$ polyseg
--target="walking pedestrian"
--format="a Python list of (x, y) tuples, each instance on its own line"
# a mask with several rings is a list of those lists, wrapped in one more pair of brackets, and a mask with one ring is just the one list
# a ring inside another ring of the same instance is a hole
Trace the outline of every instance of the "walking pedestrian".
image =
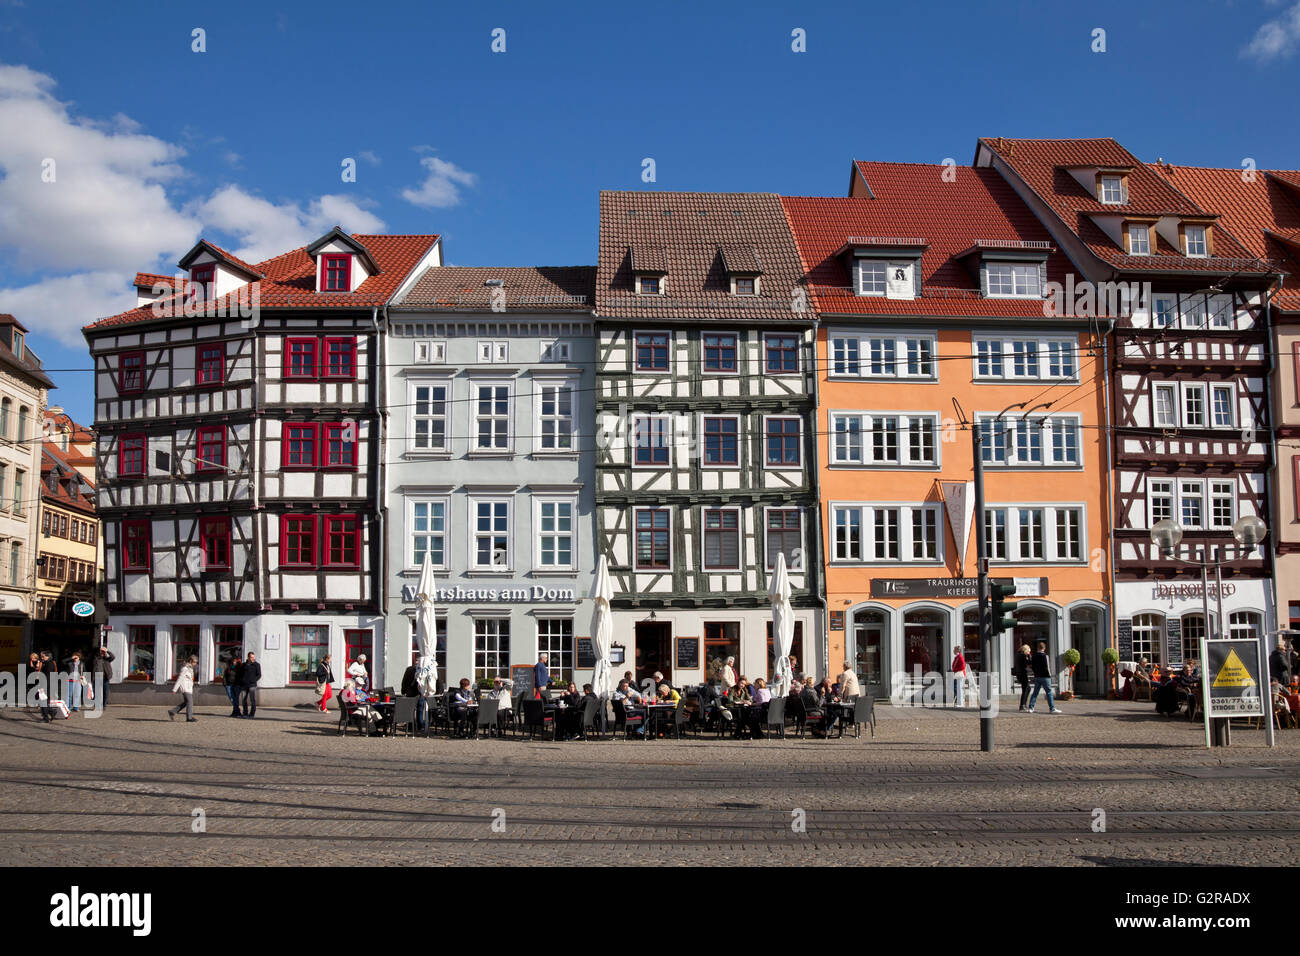
[(365, 654), (360, 654), (347, 669), (347, 674), (354, 682), (356, 687), (362, 690), (367, 689), (368, 683), (368, 673), (366, 665), (367, 657)]
[(98, 707), (102, 710), (107, 706), (109, 699), (109, 689), (113, 674), (111, 663), (115, 660), (115, 655), (108, 651), (107, 646), (100, 646), (92, 663), (92, 681), (95, 674), (100, 675), (99, 702)]
[(182, 699), (175, 708), (168, 710), (169, 719), (174, 720), (183, 707), (185, 711), (187, 722), (198, 722), (193, 716), (193, 702), (195, 671), (199, 662), (196, 656), (191, 655), (181, 669), (172, 690), (173, 693), (179, 693)]
[(1028, 709), (1030, 713), (1035, 713), (1035, 706), (1040, 690), (1045, 690), (1050, 713), (1055, 714), (1063, 713), (1055, 705), (1051, 685), (1051, 670), (1050, 661), (1046, 652), (1046, 642), (1041, 640), (1037, 642), (1037, 649), (1032, 656), (1031, 663), (1034, 679), (1033, 690), (1029, 700)]
[(951, 668), (953, 680), (954, 705), (961, 707), (964, 703), (964, 692), (967, 666), (962, 649), (959, 645), (955, 650), (955, 655), (952, 662)]
[(1286, 639), (1282, 637), (1277, 637), (1276, 646), (1269, 658), (1270, 679), (1277, 682), (1284, 687), (1289, 686), (1291, 679), (1290, 656), (1287, 650)]
[(68, 678), (65, 702), (71, 712), (76, 712), (81, 707), (85, 680), (85, 673), (80, 651), (73, 653), (66, 665)]
[(1032, 660), (1032, 653), (1028, 644), (1022, 644), (1013, 662), (1013, 672), (1015, 679), (1021, 686), (1019, 706), (1019, 711), (1025, 712), (1030, 691), (1030, 679)]
[(243, 659), (241, 654), (237, 652), (226, 666), (223, 676), (223, 686), (232, 705), (231, 717), (240, 717), (240, 699), (242, 691)]
[(326, 654), (317, 665), (316, 672), (316, 692), (319, 699), (318, 709), (323, 713), (328, 713), (328, 702), (333, 695), (332, 684), (335, 678), (332, 672), (331, 661), (331, 655)]
[(250, 719), (255, 718), (258, 685), (261, 675), (261, 664), (257, 662), (255, 653), (250, 651), (245, 662), (242, 677), (242, 716)]

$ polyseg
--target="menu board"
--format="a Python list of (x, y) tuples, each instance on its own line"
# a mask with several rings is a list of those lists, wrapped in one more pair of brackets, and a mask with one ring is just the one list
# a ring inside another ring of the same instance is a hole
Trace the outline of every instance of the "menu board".
[(1171, 666), (1179, 666), (1183, 663), (1182, 646), (1181, 620), (1175, 617), (1166, 618), (1166, 661)]
[(699, 637), (677, 637), (676, 642), (676, 670), (700, 668), (699, 645)]
[(525, 697), (532, 698), (534, 690), (534, 676), (533, 665), (512, 665), (511, 670), (511, 677), (513, 681), (513, 696), (517, 696), (522, 692)]
[(596, 655), (593, 638), (589, 637), (576, 637), (576, 669), (594, 669), (596, 664)]
[(841, 610), (832, 610), (830, 613), (830, 622), (829, 629), (833, 631), (843, 631), (845, 628), (845, 612)]
[(1133, 661), (1132, 618), (1122, 618), (1117, 620), (1117, 645), (1118, 657), (1120, 661)]

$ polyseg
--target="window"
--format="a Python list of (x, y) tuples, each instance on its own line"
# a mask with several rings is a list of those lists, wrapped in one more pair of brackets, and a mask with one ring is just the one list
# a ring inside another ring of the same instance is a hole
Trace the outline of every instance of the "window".
[(0, 402), (0, 437), (6, 438), (10, 438), (10, 432), (12, 412), (12, 400), (6, 396)]
[(735, 658), (734, 667), (737, 677), (744, 673), (740, 649), (740, 626), (738, 622), (705, 621), (704, 626), (704, 642), (705, 676), (711, 678), (716, 675), (729, 657)]
[(362, 653), (368, 658), (364, 665), (368, 683), (370, 679), (372, 664), (374, 660), (373, 645), (373, 632), (368, 629), (344, 629), (344, 659), (345, 665), (350, 662), (358, 661)]
[(190, 271), (190, 284), (187, 290), (191, 299), (195, 301), (204, 301), (215, 297), (215, 264), (193, 266)]
[(418, 364), (431, 364), (445, 362), (446, 354), (446, 341), (416, 341), (414, 345), (414, 361)]
[(571, 355), (571, 344), (566, 341), (557, 341), (543, 346), (540, 358), (541, 362), (569, 362)]
[(224, 470), (226, 463), (226, 430), (225, 426), (200, 427), (197, 431), (197, 454), (196, 471)]
[(1208, 256), (1207, 233), (1207, 227), (1202, 225), (1190, 225), (1185, 227), (1184, 231), (1186, 247), (1186, 256), (1191, 257), (1204, 257)]
[(200, 519), (200, 544), (206, 570), (227, 569), (231, 568), (231, 518), (227, 516), (220, 517), (205, 517)]
[(1118, 176), (1102, 176), (1101, 181), (1101, 202), (1107, 204), (1119, 204), (1123, 202), (1123, 191), (1122, 178)]
[(1002, 343), (998, 341), (991, 341), (981, 340), (976, 342), (977, 366), (977, 375), (981, 377), (1003, 377), (1004, 371), (1002, 356)]
[(1159, 521), (1174, 518), (1174, 481), (1165, 479), (1147, 479), (1149, 525), (1153, 525)]
[(975, 342), (976, 378), (1045, 379), (1073, 379), (1077, 377), (1077, 342), (1072, 338), (1016, 338), (977, 338)]
[(193, 656), (197, 658), (199, 654), (199, 627), (195, 625), (171, 625), (171, 659), (172, 679), (177, 678), (181, 669), (188, 661), (189, 657)]
[(671, 421), (667, 416), (634, 416), (633, 423), (634, 465), (646, 467), (666, 466), (670, 463)]
[(1039, 264), (988, 263), (987, 268), (988, 297), (1041, 297), (1041, 276)]
[(322, 517), (323, 534), (322, 567), (360, 568), (361, 534), (360, 521), (356, 515), (328, 515)]
[(1049, 341), (1047, 345), (1048, 363), (1048, 376), (1055, 378), (1073, 378), (1077, 371), (1075, 359), (1077, 354), (1073, 342), (1055, 341)]
[(289, 682), (299, 684), (314, 683), (316, 668), (329, 652), (329, 627), (325, 625), (289, 625), (289, 651), (290, 655)]
[(415, 500), (410, 503), (411, 553), (410, 568), (422, 568), (426, 554), (432, 567), (442, 569), (446, 567), (446, 544), (448, 502), (444, 499), (434, 500)]
[(1167, 385), (1156, 385), (1153, 389), (1153, 424), (1158, 427), (1174, 427), (1178, 425), (1177, 404), (1177, 386), (1169, 384)]
[(573, 394), (575, 389), (571, 383), (539, 383), (540, 427), (540, 448), (545, 451), (568, 451), (573, 449), (574, 421)]
[(19, 410), (18, 419), (18, 431), (17, 440), (20, 442), (25, 442), (29, 439), (28, 428), (31, 417), (30, 409), (26, 406), (21, 406)]
[(707, 333), (702, 337), (703, 351), (704, 371), (729, 373), (737, 371), (737, 356), (738, 342), (736, 334), (725, 334)]
[(738, 465), (738, 442), (739, 420), (734, 417), (703, 417), (702, 422), (704, 443), (703, 462), (704, 466), (727, 467), (734, 467)]
[(984, 463), (995, 466), (1014, 467), (1073, 467), (1080, 464), (1079, 454), (1081, 422), (1079, 416), (1049, 416), (1003, 420), (998, 426), (993, 416), (976, 414), (981, 432), (981, 456)]
[(1218, 529), (1230, 529), (1236, 516), (1236, 494), (1234, 481), (1209, 481), (1208, 492), (1204, 479), (1147, 479), (1148, 512), (1151, 523), (1168, 518), (1176, 518), (1185, 527), (1191, 529), (1213, 528)]
[(637, 278), (637, 293), (643, 295), (657, 295), (661, 294), (661, 281), (659, 277), (653, 276), (641, 276)]
[(671, 568), (671, 551), (670, 544), (671, 512), (665, 508), (641, 508), (635, 510), (636, 544), (635, 566), (639, 570), (666, 570)]
[(1233, 413), (1234, 395), (1234, 388), (1230, 385), (1213, 385), (1211, 389), (1212, 415), (1213, 426), (1217, 428), (1233, 428), (1235, 417)]
[(329, 292), (346, 292), (351, 291), (350, 277), (351, 267), (351, 254), (323, 254), (322, 259), (322, 291)]
[(802, 512), (796, 508), (769, 508), (766, 512), (766, 565), (769, 570), (776, 568), (778, 554), (785, 554), (787, 568), (793, 571), (803, 571), (802, 524)]
[(1205, 618), (1203, 614), (1185, 614), (1182, 619), (1182, 657), (1184, 661), (1201, 660), (1200, 644), (1206, 636), (1205, 629)]
[(22, 514), (25, 510), (25, 502), (23, 497), (25, 473), (23, 470), (15, 468), (13, 486), (12, 509), (15, 514)]
[(799, 466), (801, 462), (800, 437), (801, 433), (801, 424), (799, 418), (786, 418), (770, 417), (765, 420), (765, 465), (770, 466)]
[(739, 295), (752, 296), (756, 294), (756, 279), (752, 277), (736, 277), (734, 280), (734, 294)]
[(412, 384), (412, 409), (413, 413), (412, 436), (412, 449), (422, 451), (448, 451), (447, 412), (448, 386), (444, 384)]
[(858, 295), (886, 295), (888, 265), (887, 262), (862, 259), (858, 259), (859, 280)]
[(118, 470), (119, 477), (144, 477), (146, 438), (143, 434), (122, 435), (119, 441)]
[(1145, 225), (1131, 225), (1127, 227), (1129, 242), (1129, 255), (1150, 255), (1149, 234), (1149, 228)]
[(536, 513), (536, 533), (538, 541), (538, 566), (545, 570), (569, 570), (575, 566), (574, 543), (574, 521), (576, 502), (573, 498), (559, 499), (534, 498)]
[(238, 654), (242, 655), (243, 639), (243, 625), (215, 625), (213, 629), (213, 644), (215, 665), (213, 680), (219, 683), (223, 681), (226, 668), (232, 665), (234, 657)]
[(1262, 629), (1259, 615), (1249, 611), (1236, 611), (1229, 614), (1229, 637), (1238, 640), (1258, 640)]
[(475, 644), (475, 680), (490, 682), (497, 678), (509, 678), (510, 644), (510, 622), (508, 618), (475, 618), (474, 622)]
[(768, 374), (796, 373), (799, 369), (798, 356), (799, 339), (796, 335), (780, 334), (772, 334), (764, 336), (765, 368)]
[(154, 625), (130, 625), (128, 629), (126, 672), (126, 680), (153, 681), (155, 677), (155, 652), (156, 646), (155, 629)]
[(1059, 505), (1047, 506), (999, 506), (986, 509), (985, 524), (990, 559), (1013, 563), (1082, 561), (1087, 552), (1082, 507)]
[[(133, 351), (122, 353), (119, 358), (119, 380), (118, 384), (120, 393), (131, 393), (144, 391), (144, 351)], [(7, 435), (7, 415), (4, 429)]]
[(1184, 328), (1191, 329), (1203, 329), (1207, 326), (1208, 310), (1204, 296), (1185, 297), (1182, 301), (1182, 323)]
[(933, 562), (939, 560), (941, 517), (939, 505), (869, 504), (832, 505), (832, 519), (834, 539), (834, 561), (900, 562)]
[(478, 346), (478, 362), (486, 364), (502, 364), (508, 361), (509, 351), (509, 343), (504, 341), (479, 341)]
[(197, 381), (199, 385), (218, 385), (223, 383), (226, 357), (224, 344), (200, 346), (197, 350)]
[(1230, 329), (1234, 327), (1235, 321), (1233, 306), (1233, 297), (1229, 295), (1216, 295), (1209, 298), (1210, 327), (1221, 329)]
[(314, 516), (306, 515), (283, 515), (281, 521), (281, 535), (280, 562), (283, 567), (314, 567), (316, 563), (316, 521)]
[(285, 361), (283, 373), (285, 378), (302, 379), (315, 379), (317, 375), (317, 355), (319, 344), (316, 338), (286, 338), (285, 343)]
[(882, 414), (878, 413), (832, 413), (830, 417), (832, 438), (831, 447), (831, 463), (843, 465), (912, 465), (927, 466), (937, 464), (936, 436), (938, 416), (933, 414), (913, 413)]
[(318, 437), (318, 423), (294, 423), (290, 422), (283, 425), (282, 456), (282, 468), (286, 470), (307, 470), (314, 469), (317, 459), (316, 449)]
[(122, 521), (122, 542), (121, 551), (122, 567), (124, 571), (149, 571), (151, 562), (151, 522), (146, 519)]
[(1017, 378), (1036, 377), (1039, 373), (1038, 343), (1032, 340), (1016, 340), (1011, 342), (1012, 371), (1011, 376)]
[(354, 471), (357, 466), (357, 443), (356, 434), (358, 426), (356, 422), (321, 424), (321, 451), (322, 457), (319, 464), (323, 470)]
[[(835, 337), (831, 341), (831, 375), (929, 379), (935, 378), (934, 364), (935, 336), (928, 334), (904, 333), (887, 336), (867, 335)], [(865, 354), (867, 359), (865, 372), (862, 359)]]
[(476, 389), (476, 449), (483, 450), (502, 451), (509, 449), (510, 433), (510, 424), (509, 413), (510, 405), (508, 385), (478, 385)]
[(1214, 528), (1231, 528), (1234, 522), (1235, 510), (1235, 486), (1233, 481), (1209, 481), (1210, 497), (1210, 526)]
[(1186, 528), (1204, 528), (1205, 512), (1204, 484), (1198, 480), (1193, 481), (1183, 480), (1179, 482), (1180, 514), (1180, 522)]
[(1163, 617), (1155, 614), (1143, 614), (1135, 616), (1132, 620), (1133, 654), (1138, 661), (1145, 659), (1159, 662), (1162, 643), (1163, 627)]
[(1153, 325), (1158, 328), (1166, 328), (1171, 327), (1175, 324), (1177, 316), (1177, 301), (1175, 296), (1154, 296), (1154, 314)]
[(474, 523), (471, 534), (471, 567), (475, 570), (508, 570), (511, 565), (510, 543), (511, 505), (510, 500), (492, 500), (470, 499)]
[(635, 351), (636, 371), (669, 371), (669, 344), (670, 338), (668, 333), (636, 333), (635, 338)]
[(1183, 384), (1183, 422), (1188, 427), (1204, 427), (1206, 423), (1205, 396), (1205, 389), (1203, 385)]
[(324, 342), (324, 366), (321, 371), (321, 378), (353, 380), (356, 378), (356, 359), (357, 343), (355, 337), (325, 337)]
[(552, 681), (561, 684), (565, 684), (574, 679), (573, 624), (572, 618), (539, 618), (537, 623), (538, 631), (538, 653), (548, 655), (548, 670)]
[(42, 533), (48, 536), (51, 532), (51, 523), (52, 513), (48, 510), (43, 510), (42, 523)]
[(703, 563), (704, 570), (740, 570), (740, 515), (738, 509), (713, 509), (707, 508), (703, 510), (704, 528)]

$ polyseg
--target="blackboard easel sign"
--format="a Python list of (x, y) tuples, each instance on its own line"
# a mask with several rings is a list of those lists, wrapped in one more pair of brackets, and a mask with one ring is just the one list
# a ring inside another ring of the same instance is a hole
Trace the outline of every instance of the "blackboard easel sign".
[(596, 665), (596, 656), (593, 637), (576, 637), (576, 669), (594, 669)]
[(513, 683), (513, 696), (518, 696), (522, 692), (525, 698), (532, 698), (534, 693), (534, 676), (533, 665), (513, 665), (510, 670)]
[(699, 637), (677, 637), (676, 642), (676, 658), (675, 669), (679, 670), (688, 669), (696, 669), (700, 668), (699, 647)]
[(1119, 661), (1133, 661), (1132, 618), (1122, 618), (1117, 620), (1117, 648)]

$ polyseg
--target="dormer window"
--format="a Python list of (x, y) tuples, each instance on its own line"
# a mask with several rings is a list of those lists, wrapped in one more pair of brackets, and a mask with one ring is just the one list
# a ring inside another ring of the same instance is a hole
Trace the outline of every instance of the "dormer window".
[(661, 279), (657, 276), (639, 276), (637, 279), (637, 293), (641, 295), (660, 295), (662, 288)]
[(323, 254), (322, 259), (322, 274), (321, 291), (326, 292), (350, 292), (351, 261), (352, 257), (348, 254)]
[(204, 301), (213, 297), (215, 278), (215, 264), (208, 264), (191, 267), (190, 278), (191, 283), (190, 292), (191, 298), (196, 301)]
[(756, 294), (756, 279), (752, 277), (738, 277), (734, 279), (734, 294), (742, 296), (752, 296)]
[(887, 286), (888, 263), (881, 261), (864, 260), (859, 260), (859, 271), (858, 294), (863, 295), (885, 295)]
[(1128, 243), (1128, 252), (1132, 255), (1150, 255), (1150, 247), (1149, 227), (1143, 224), (1131, 224), (1127, 227)]
[(1100, 202), (1107, 204), (1120, 204), (1124, 202), (1123, 178), (1117, 175), (1102, 175), (1100, 179)]
[(1185, 246), (1185, 254), (1189, 257), (1208, 257), (1207, 227), (1200, 225), (1189, 225), (1184, 228)]
[(1042, 296), (1040, 268), (1037, 264), (989, 263), (987, 267), (987, 296), (992, 297), (1000, 297), (1037, 298)]
[(24, 358), (25, 341), (25, 334), (14, 327), (12, 334), (12, 351), (14, 355), (20, 359)]

